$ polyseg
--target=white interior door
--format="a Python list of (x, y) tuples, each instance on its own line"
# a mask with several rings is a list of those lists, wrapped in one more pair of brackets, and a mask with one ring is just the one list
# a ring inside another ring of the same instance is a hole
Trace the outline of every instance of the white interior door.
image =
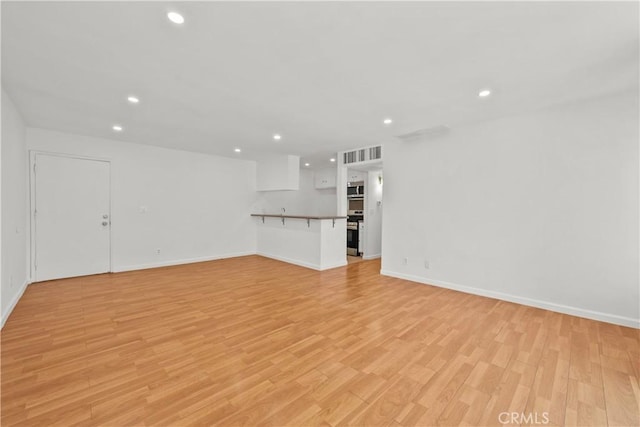
[(34, 268), (36, 282), (46, 280), (102, 273), (110, 271), (110, 162), (41, 154), (36, 154), (34, 163), (35, 185), (35, 209), (34, 213), (35, 253)]

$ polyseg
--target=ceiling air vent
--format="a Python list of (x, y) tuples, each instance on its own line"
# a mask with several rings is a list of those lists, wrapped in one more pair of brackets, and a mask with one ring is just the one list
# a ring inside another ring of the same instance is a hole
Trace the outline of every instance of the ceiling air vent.
[(396, 136), (400, 139), (405, 142), (409, 142), (418, 141), (423, 139), (432, 138), (440, 136), (447, 134), (450, 130), (449, 126), (443, 125), (438, 125), (432, 127), (421, 129), (408, 133)]
[(345, 152), (343, 154), (343, 164), (350, 164), (368, 161), (373, 160), (377, 160), (382, 158), (382, 150), (381, 146), (376, 146)]
[(369, 160), (372, 160), (381, 159), (382, 153), (381, 146), (378, 146), (374, 147), (370, 147), (369, 150)]
[(351, 151), (349, 152), (345, 152), (344, 155), (343, 163), (346, 164), (354, 163), (357, 162), (356, 157), (357, 151)]

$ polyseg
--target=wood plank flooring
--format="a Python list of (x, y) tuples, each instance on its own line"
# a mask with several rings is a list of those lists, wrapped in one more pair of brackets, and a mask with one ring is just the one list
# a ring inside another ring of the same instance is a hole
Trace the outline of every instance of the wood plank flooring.
[(30, 285), (2, 331), (2, 425), (48, 426), (219, 425), (309, 426), (490, 425), (542, 424), (548, 418), (548, 425), (639, 425), (640, 334), (636, 330), (381, 276), (379, 260), (365, 261), (321, 273), (256, 256), (149, 270), (69, 279)]
[(355, 256), (347, 255), (347, 263), (349, 264), (353, 263), (362, 262), (363, 260), (362, 256)]

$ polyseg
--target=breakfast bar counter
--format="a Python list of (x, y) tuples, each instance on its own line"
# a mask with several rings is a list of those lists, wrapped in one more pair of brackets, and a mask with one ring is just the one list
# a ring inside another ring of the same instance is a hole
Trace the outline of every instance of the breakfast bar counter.
[(265, 214), (251, 214), (257, 220), (257, 253), (263, 256), (317, 270), (324, 270), (346, 265), (346, 216), (294, 215)]

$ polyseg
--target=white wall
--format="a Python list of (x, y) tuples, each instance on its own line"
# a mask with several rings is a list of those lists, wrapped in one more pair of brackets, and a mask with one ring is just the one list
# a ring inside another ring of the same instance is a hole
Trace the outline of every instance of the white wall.
[(297, 215), (336, 215), (337, 211), (337, 200), (335, 188), (325, 189), (316, 189), (315, 187), (313, 171), (305, 169), (300, 169), (300, 185), (299, 190), (287, 191), (273, 191), (258, 193), (258, 198), (254, 209), (255, 213), (273, 213), (280, 214), (283, 207), (286, 209), (286, 214)]
[[(385, 201), (383, 223), (382, 273), (579, 315), (637, 327), (640, 316), (639, 274), (638, 93), (612, 96), (454, 129), (448, 136), (415, 143), (390, 143), (385, 145), (384, 172)], [(425, 258), (431, 263), (428, 270), (423, 265)]]
[(1, 181), (2, 212), (1, 269), (0, 303), (2, 316), (1, 321), (3, 325), (26, 287), (28, 266), (27, 253), (27, 187), (28, 165), (25, 141), (25, 127), (22, 119), (12, 102), (3, 89), (1, 97), (2, 106)]
[[(256, 233), (255, 222), (249, 215), (255, 200), (255, 162), (218, 157), (208, 155), (68, 134), (45, 130), (27, 128), (27, 149), (111, 159), (112, 173), (112, 264), (114, 271), (119, 271), (255, 253), (256, 247)], [(155, 253), (159, 247), (162, 253)]]
[(364, 219), (365, 225), (364, 252), (363, 259), (369, 259), (381, 256), (382, 220), (383, 206), (382, 202), (383, 196), (383, 181), (381, 184), (380, 179), (383, 175), (382, 170), (369, 170), (367, 174), (365, 185), (365, 214)]
[(256, 187), (257, 191), (299, 190), (299, 181), (300, 161), (299, 156), (289, 155), (265, 155), (257, 161), (256, 182)]

